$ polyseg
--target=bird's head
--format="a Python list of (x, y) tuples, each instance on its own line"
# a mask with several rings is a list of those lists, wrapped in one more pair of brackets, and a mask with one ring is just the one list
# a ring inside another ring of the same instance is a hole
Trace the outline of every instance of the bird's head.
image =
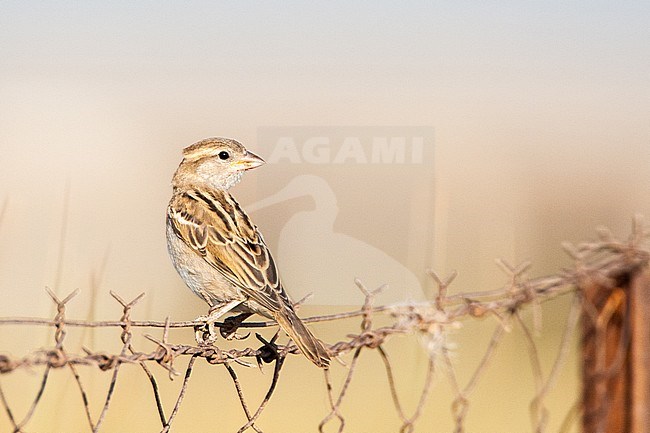
[(183, 150), (183, 159), (176, 172), (171, 184), (176, 188), (180, 188), (184, 185), (206, 185), (217, 189), (226, 190), (238, 183), (244, 171), (260, 166), (266, 161), (249, 151), (240, 143), (234, 140), (226, 138), (207, 138), (191, 145)]

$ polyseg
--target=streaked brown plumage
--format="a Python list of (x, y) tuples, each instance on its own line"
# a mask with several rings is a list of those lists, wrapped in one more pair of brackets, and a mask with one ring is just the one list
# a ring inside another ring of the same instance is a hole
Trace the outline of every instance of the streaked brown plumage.
[(309, 360), (320, 367), (327, 368), (330, 358), (326, 348), (308, 329), (295, 313), (292, 302), (283, 288), (275, 263), (258, 229), (227, 190), (241, 179), (242, 172), (265, 163), (262, 159), (247, 150), (237, 141), (221, 138), (209, 138), (187, 147), (183, 152), (184, 157), (172, 180), (173, 192), (167, 211), (167, 234), (168, 248), (173, 264), (190, 289), (208, 303), (211, 308), (208, 320), (213, 322), (228, 311), (255, 313), (274, 319), (296, 344)]

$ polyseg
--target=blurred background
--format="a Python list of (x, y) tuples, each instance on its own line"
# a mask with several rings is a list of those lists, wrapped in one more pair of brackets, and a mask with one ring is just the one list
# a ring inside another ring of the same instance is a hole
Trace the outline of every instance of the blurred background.
[[(640, 1), (612, 2), (346, 2), (315, 4), (268, 2), (1, 2), (0, 10), (0, 316), (52, 317), (55, 312), (44, 286), (63, 297), (78, 287), (82, 292), (70, 305), (68, 315), (80, 319), (117, 319), (121, 312), (108, 290), (130, 299), (145, 291), (146, 297), (134, 312), (134, 318), (190, 320), (206, 311), (205, 305), (184, 286), (167, 259), (163, 217), (182, 148), (210, 135), (236, 138), (269, 162), (251, 173), (232, 191), (265, 235), (294, 299), (315, 292), (302, 315), (351, 309), (363, 301), (351, 279), (359, 275), (370, 287), (391, 284), (381, 302), (428, 298), (433, 288), (424, 271), (460, 272), (450, 292), (496, 289), (508, 281), (493, 260), (532, 261), (531, 277), (555, 273), (570, 263), (559, 243), (594, 239), (594, 228), (605, 224), (618, 236), (627, 236), (634, 213), (650, 215), (650, 27), (650, 4)], [(473, 396), (467, 423), (469, 431), (528, 431), (528, 405), (534, 389), (521, 335), (513, 332), (499, 348), (490, 371)], [(328, 406), (321, 374), (296, 357), (283, 374), (296, 380), (282, 383), (260, 425), (271, 431), (314, 431)], [(179, 417), (178, 432), (214, 429), (216, 417), (225, 429), (237, 429), (243, 418), (225, 372), (200, 367), (206, 380), (195, 381)], [(360, 360), (367, 371), (354, 385), (345, 411), (353, 415), (373, 403), (378, 416), (349, 416), (350, 432), (385, 432), (397, 430), (380, 358), (372, 354)], [(30, 425), (36, 431), (83, 431), (84, 414), (68, 372), (57, 373), (58, 391), (48, 390), (42, 411)], [(114, 416), (107, 418), (108, 431), (150, 431), (157, 421), (149, 384), (133, 371), (137, 386), (116, 390)], [(469, 322), (453, 336), (458, 374), (466, 380), (488, 344), (494, 320)], [(392, 346), (399, 358), (399, 388), (412, 408), (425, 371), (426, 356), (415, 339)], [(449, 406), (453, 398), (444, 374), (439, 372), (419, 432), (450, 431), (453, 422)], [(577, 356), (574, 352), (549, 400), (552, 432), (579, 394)], [(51, 344), (51, 331), (3, 325), (0, 351), (17, 356)], [(544, 305), (544, 328), (539, 340), (546, 372), (556, 351), (568, 305), (563, 299)], [(23, 372), (0, 378), (18, 413), (26, 411), (40, 379), (38, 374)], [(85, 331), (74, 332), (69, 338), (95, 350), (119, 350), (119, 331)], [(99, 411), (109, 374), (85, 369)], [(320, 336), (333, 341), (359, 328), (353, 320), (345, 331), (330, 324), (316, 328)], [(258, 371), (243, 378), (262, 397)], [(177, 331), (174, 340), (192, 342), (191, 331)], [(288, 413), (292, 416), (293, 430), (286, 427)], [(136, 403), (143, 413), (129, 412)], [(1, 415), (0, 428), (10, 425)]]

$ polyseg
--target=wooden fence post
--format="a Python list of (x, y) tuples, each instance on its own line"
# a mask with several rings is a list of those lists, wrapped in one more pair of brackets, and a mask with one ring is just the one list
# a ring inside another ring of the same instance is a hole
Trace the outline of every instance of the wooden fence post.
[(612, 289), (592, 280), (582, 288), (584, 295), (584, 312), (582, 326), (583, 386), (583, 413), (582, 424), (584, 433), (650, 433), (650, 327), (650, 279), (646, 268), (641, 268), (628, 275), (622, 275)]
[(650, 433), (650, 308), (650, 276), (647, 269), (643, 269), (632, 276), (630, 287), (631, 293), (631, 328), (632, 333), (630, 362), (631, 378), (631, 416), (630, 424), (632, 433)]

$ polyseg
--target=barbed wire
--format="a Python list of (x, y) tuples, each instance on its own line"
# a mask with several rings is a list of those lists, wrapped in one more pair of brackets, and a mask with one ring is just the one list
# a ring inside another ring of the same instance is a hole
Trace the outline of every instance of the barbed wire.
[[(328, 345), (329, 352), (348, 370), (341, 386), (336, 390), (329, 370), (324, 371), (329, 410), (318, 425), (320, 433), (332, 422), (338, 422), (337, 432), (344, 432), (346, 421), (342, 406), (351, 382), (358, 372), (358, 359), (362, 351), (374, 351), (381, 358), (390, 390), (390, 397), (401, 424), (400, 432), (413, 432), (425, 408), (436, 368), (445, 372), (454, 394), (451, 406), (457, 433), (463, 432), (470, 405), (470, 397), (486, 371), (505, 333), (516, 327), (522, 329), (536, 390), (530, 404), (531, 424), (535, 432), (546, 432), (549, 414), (545, 401), (567, 359), (581, 317), (593, 325), (596, 333), (604, 334), (621, 294), (616, 289), (622, 279), (646, 267), (650, 257), (646, 244), (647, 233), (636, 219), (628, 241), (617, 241), (607, 229), (598, 229), (599, 240), (575, 245), (566, 243), (562, 246), (574, 261), (574, 266), (555, 275), (532, 279), (526, 277), (530, 262), (514, 266), (503, 260), (496, 261), (508, 277), (508, 284), (496, 290), (447, 294), (457, 272), (443, 278), (433, 271), (427, 272), (437, 287), (436, 297), (429, 302), (376, 305), (376, 297), (385, 287), (370, 290), (359, 280), (355, 281), (365, 300), (358, 310), (305, 318), (304, 322), (313, 323), (360, 318), (360, 332), (347, 334), (346, 338)], [(54, 328), (54, 344), (51, 348), (36, 350), (22, 357), (0, 356), (0, 375), (7, 375), (17, 370), (41, 366), (45, 367), (37, 394), (22, 419), (17, 418), (0, 384), (0, 404), (15, 433), (23, 432), (37, 410), (53, 369), (69, 369), (81, 395), (89, 431), (99, 432), (110, 408), (121, 365), (138, 364), (151, 385), (162, 432), (168, 432), (180, 410), (196, 362), (200, 357), (210, 364), (223, 366), (228, 372), (247, 421), (239, 428), (238, 433), (250, 430), (263, 432), (257, 424), (277, 386), (286, 358), (301, 353), (292, 342), (282, 345), (277, 342), (278, 332), (268, 341), (258, 334), (254, 334), (259, 344), (240, 349), (170, 343), (169, 332), (171, 328), (191, 328), (203, 325), (202, 321), (152, 321), (134, 320), (130, 315), (145, 293), (128, 302), (113, 291), (112, 296), (122, 308), (122, 317), (113, 321), (91, 321), (71, 319), (66, 316), (66, 306), (79, 292), (75, 291), (62, 299), (47, 290), (57, 308), (55, 318), (10, 317), (0, 318), (0, 325), (46, 326)], [(424, 378), (415, 409), (407, 414), (397, 391), (394, 368), (385, 345), (388, 340), (411, 334), (419, 335), (429, 357)], [(487, 348), (467, 382), (463, 384), (457, 375), (450, 354), (447, 334), (463, 320), (487, 317), (495, 317), (496, 324)], [(571, 300), (561, 340), (548, 375), (543, 374), (539, 353), (533, 335), (541, 324), (541, 304), (560, 296), (570, 296)], [(118, 353), (83, 349), (83, 353), (71, 353), (66, 347), (66, 333), (71, 327), (94, 328), (121, 327), (121, 348)], [(262, 402), (253, 411), (246, 398), (236, 368), (261, 367), (273, 363), (273, 376)], [(100, 413), (96, 417), (92, 415), (87, 390), (77, 370), (84, 365), (113, 373)], [(157, 379), (148, 365), (157, 364), (166, 370), (170, 378), (181, 374), (175, 367), (176, 360), (188, 357), (189, 361), (184, 372), (182, 385), (170, 413), (166, 413)], [(592, 307), (583, 294), (583, 288), (596, 283), (614, 305), (603, 313)], [(163, 331), (160, 338), (144, 334), (157, 347), (151, 351), (137, 351), (132, 342), (134, 327)], [(240, 329), (276, 328), (275, 322), (241, 322)], [(578, 400), (563, 421), (562, 431), (567, 431), (581, 407)], [(529, 306), (533, 313), (533, 330), (522, 318), (522, 309)], [(388, 319), (388, 325), (376, 326), (378, 315)], [(347, 366), (341, 357), (352, 352), (351, 360)], [(216, 327), (230, 327), (233, 323), (217, 322)], [(626, 343), (622, 341), (620, 350), (623, 357)], [(612, 364), (606, 367), (615, 370), (616, 365)], [(334, 362), (331, 369), (340, 368)]]

